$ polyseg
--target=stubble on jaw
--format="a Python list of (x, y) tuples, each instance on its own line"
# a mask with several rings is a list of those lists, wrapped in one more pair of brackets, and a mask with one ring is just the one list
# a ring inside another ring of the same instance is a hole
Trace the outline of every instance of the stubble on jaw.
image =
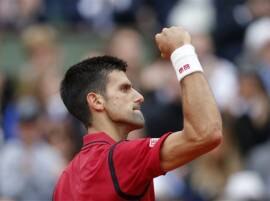
[(134, 123), (135, 121), (137, 125), (138, 123), (138, 126), (142, 127), (140, 128), (144, 127), (145, 121), (144, 117), (141, 111), (134, 111), (133, 115)]

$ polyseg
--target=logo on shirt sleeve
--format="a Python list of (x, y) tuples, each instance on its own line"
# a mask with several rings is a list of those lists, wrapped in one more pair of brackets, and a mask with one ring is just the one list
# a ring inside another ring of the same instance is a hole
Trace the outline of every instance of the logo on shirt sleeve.
[(160, 138), (151, 138), (149, 142), (149, 147), (151, 147), (151, 148), (155, 146), (155, 145), (159, 139)]

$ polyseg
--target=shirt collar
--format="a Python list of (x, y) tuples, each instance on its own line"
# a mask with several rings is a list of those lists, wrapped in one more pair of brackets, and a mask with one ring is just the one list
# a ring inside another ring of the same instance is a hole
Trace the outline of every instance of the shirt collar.
[(106, 142), (110, 144), (115, 144), (116, 142), (116, 141), (112, 139), (109, 135), (104, 132), (95, 132), (97, 133), (92, 133), (86, 134), (83, 138), (83, 144), (84, 146), (90, 143), (97, 141), (101, 141)]

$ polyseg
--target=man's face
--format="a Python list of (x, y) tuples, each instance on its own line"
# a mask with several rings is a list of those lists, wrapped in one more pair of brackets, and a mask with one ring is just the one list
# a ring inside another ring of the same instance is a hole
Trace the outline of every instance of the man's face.
[(142, 128), (144, 125), (144, 118), (142, 113), (140, 109), (140, 106), (144, 99), (142, 95), (132, 87), (131, 83), (124, 72), (115, 70), (111, 72), (108, 76), (108, 80), (106, 88), (105, 109), (110, 119), (116, 123), (122, 124), (127, 126), (128, 131), (133, 131), (131, 130)]

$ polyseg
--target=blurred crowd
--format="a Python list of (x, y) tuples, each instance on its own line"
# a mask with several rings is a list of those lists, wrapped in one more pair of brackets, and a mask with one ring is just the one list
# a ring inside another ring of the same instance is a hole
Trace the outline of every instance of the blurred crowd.
[[(175, 131), (183, 129), (181, 99), (181, 94), (175, 74), (170, 62), (161, 59), (154, 42), (154, 34), (166, 26), (183, 26), (192, 34), (192, 41), (223, 117), (223, 129), (224, 139), (221, 146), (191, 163), (155, 179), (157, 201), (270, 201), (270, 47), (270, 0), (96, 0), (51, 0), (0, 0), (0, 45), (5, 44), (5, 37), (10, 34), (15, 34), (22, 47), (24, 61), (13, 68), (17, 69), (11, 73), (5, 70), (0, 60), (0, 201), (50, 201), (55, 183), (61, 171), (80, 149), (83, 135), (86, 131), (79, 122), (68, 114), (59, 96), (59, 86), (65, 70), (66, 51), (60, 36), (68, 33), (89, 34), (91, 40), (103, 45), (98, 48), (90, 48), (76, 59), (78, 61), (86, 57), (107, 54), (119, 57), (127, 61), (129, 67), (127, 73), (133, 84), (146, 98), (142, 108), (146, 121), (145, 129), (131, 133), (128, 138), (147, 137), (159, 137), (167, 131)], [(10, 59), (14, 59), (11, 52)], [(4, 46), (1, 52), (6, 51)]]

